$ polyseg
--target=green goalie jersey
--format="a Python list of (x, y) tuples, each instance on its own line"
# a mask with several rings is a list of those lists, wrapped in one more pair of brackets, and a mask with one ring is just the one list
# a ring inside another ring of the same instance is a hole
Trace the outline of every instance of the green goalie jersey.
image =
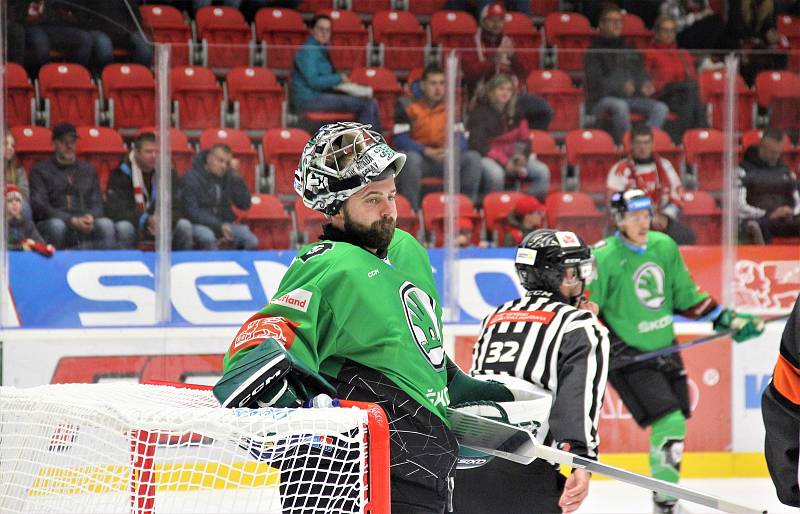
[[(266, 336), (274, 338), (311, 369), (332, 380), (340, 391), (346, 387), (348, 381), (364, 379), (371, 372), (377, 387), (398, 388), (447, 424), (446, 409), (449, 403), (447, 388), (447, 361), (442, 341), (441, 308), (427, 252), (409, 233), (396, 230), (385, 259), (345, 241), (325, 240), (302, 247), (283, 278), (275, 295), (263, 309), (244, 325), (225, 356), (223, 370), (228, 371), (234, 363)], [(341, 377), (356, 367), (359, 371), (346, 380)], [(247, 330), (267, 333), (248, 334)]]
[(626, 343), (642, 351), (651, 351), (671, 345), (674, 338), (672, 317), (674, 312), (679, 312), (693, 318), (705, 313), (714, 301), (707, 293), (699, 289), (692, 279), (676, 244), (670, 237), (659, 232), (650, 231), (644, 252), (637, 252), (616, 235), (607, 238), (596, 245), (593, 251), (597, 264), (597, 276), (589, 285), (591, 301), (598, 304), (601, 317), (611, 330)]

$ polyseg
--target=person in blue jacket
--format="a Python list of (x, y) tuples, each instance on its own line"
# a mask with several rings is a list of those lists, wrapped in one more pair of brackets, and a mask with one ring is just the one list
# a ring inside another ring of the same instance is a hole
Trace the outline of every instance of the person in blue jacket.
[(335, 70), (327, 48), (332, 35), (332, 22), (328, 15), (316, 15), (311, 22), (311, 34), (294, 58), (291, 80), (291, 100), (293, 109), (300, 114), (306, 111), (328, 111), (349, 112), (355, 114), (358, 122), (371, 125), (373, 130), (381, 133), (378, 106), (374, 99), (363, 97), (357, 97), (335, 92), (334, 87), (350, 82), (348, 75)]

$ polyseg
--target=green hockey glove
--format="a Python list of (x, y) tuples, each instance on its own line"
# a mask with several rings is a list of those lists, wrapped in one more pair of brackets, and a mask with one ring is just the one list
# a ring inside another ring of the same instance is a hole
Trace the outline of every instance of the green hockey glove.
[(748, 340), (763, 333), (765, 324), (764, 320), (759, 316), (748, 314), (738, 313), (732, 309), (724, 309), (713, 323), (714, 330), (719, 331), (733, 330), (732, 338), (738, 343)]

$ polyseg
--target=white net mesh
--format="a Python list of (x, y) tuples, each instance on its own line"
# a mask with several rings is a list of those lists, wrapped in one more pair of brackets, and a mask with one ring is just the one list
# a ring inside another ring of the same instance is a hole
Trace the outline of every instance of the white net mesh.
[(159, 386), (121, 383), (52, 385), (28, 389), (0, 388), (0, 512), (93, 513), (132, 512), (138, 513), (197, 512), (302, 512), (339, 513), (364, 511), (367, 497), (367, 412), (359, 409), (222, 409), (209, 391)]

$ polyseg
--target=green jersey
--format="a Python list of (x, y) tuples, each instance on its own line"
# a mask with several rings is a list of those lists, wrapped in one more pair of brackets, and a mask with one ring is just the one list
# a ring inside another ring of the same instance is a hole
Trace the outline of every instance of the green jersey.
[(589, 284), (590, 300), (598, 304), (601, 317), (611, 330), (627, 344), (642, 351), (650, 351), (669, 346), (674, 341), (674, 334), (672, 317), (674, 312), (682, 312), (713, 301), (707, 292), (701, 291), (692, 279), (676, 244), (669, 236), (652, 230), (648, 235), (646, 247), (643, 252), (637, 252), (616, 235), (609, 237), (597, 244), (593, 250), (597, 265), (597, 277)]
[[(397, 229), (384, 259), (345, 241), (325, 240), (302, 247), (283, 278), (275, 295), (259, 314), (274, 317), (278, 324), (272, 326), (283, 335), (276, 338), (296, 357), (312, 369), (335, 380), (344, 366), (353, 363), (378, 372), (447, 424), (446, 411), (449, 401), (447, 386), (447, 362), (442, 339), (441, 307), (427, 251), (410, 234)], [(245, 353), (232, 345), (225, 357), (224, 367), (226, 371)]]

